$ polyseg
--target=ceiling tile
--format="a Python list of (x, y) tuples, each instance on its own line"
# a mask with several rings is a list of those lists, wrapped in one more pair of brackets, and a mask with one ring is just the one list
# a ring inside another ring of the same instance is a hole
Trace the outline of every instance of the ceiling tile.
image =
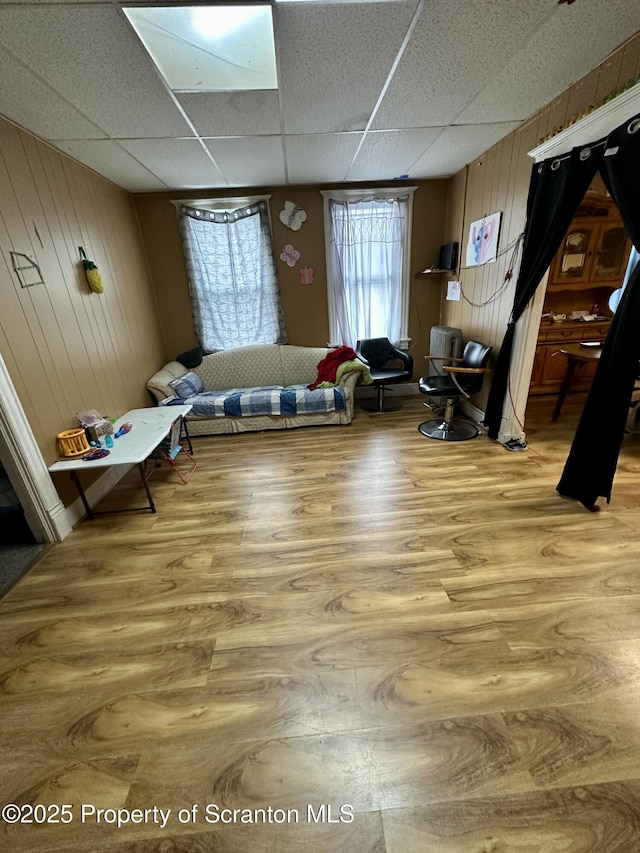
[(227, 182), (224, 176), (211, 160), (197, 139), (168, 139), (164, 140), (134, 139), (120, 141), (122, 147), (143, 163), (170, 188), (201, 188), (226, 186)]
[(344, 181), (349, 167), (354, 156), (362, 134), (357, 133), (286, 136), (285, 147), (289, 184), (335, 183)]
[(424, 7), (405, 52), (379, 110), (373, 125), (376, 130), (445, 125), (453, 122), (458, 114), (475, 96), (507, 60), (520, 49), (557, 5), (557, 0), (533, 0), (518, 4), (517, 15), (501, 0), (430, 0)]
[(45, 83), (29, 71), (9, 54), (0, 47), (0, 114), (8, 116), (15, 122), (46, 140), (75, 138), (94, 139), (105, 138), (105, 133), (92, 123), (70, 104), (59, 96)]
[(114, 6), (77, 4), (73, 6), (0, 6), (0, 43), (52, 86), (63, 97), (112, 137), (134, 137), (189, 136), (191, 131), (163, 84), (150, 59), (131, 30), (121, 10)]
[(279, 96), (277, 91), (257, 90), (258, 91), (239, 92), (184, 93), (177, 97), (198, 132), (201, 136), (211, 137), (276, 134), (280, 132)]
[(231, 186), (278, 186), (286, 184), (282, 138), (279, 136), (208, 139), (204, 141)]
[(137, 192), (168, 189), (166, 185), (133, 157), (123, 150), (119, 143), (111, 140), (63, 140), (56, 143), (56, 147), (68, 154), (75, 159), (124, 188), (132, 192)]
[(545, 105), (603, 60), (629, 35), (630, 28), (640, 28), (640, 2), (636, 0), (611, 0), (599, 14), (582, 14), (580, 4), (560, 8), (509, 61), (501, 64), (495, 75), (456, 119), (457, 123), (499, 121), (517, 118), (527, 118)]
[(413, 165), (436, 139), (443, 128), (426, 128), (421, 129), (394, 131), (376, 131), (368, 133), (353, 165), (347, 174), (347, 180), (363, 181), (368, 180), (389, 180), (408, 173)]
[(418, 179), (422, 177), (446, 177), (454, 174), (499, 141), (518, 126), (519, 122), (506, 122), (489, 125), (463, 125), (444, 128), (437, 139), (416, 162), (409, 171), (412, 178)]
[(364, 129), (391, 68), (411, 20), (416, 2), (382, 3), (356, 4), (275, 4), (276, 44), (279, 60), (285, 129), (287, 133), (337, 132)]

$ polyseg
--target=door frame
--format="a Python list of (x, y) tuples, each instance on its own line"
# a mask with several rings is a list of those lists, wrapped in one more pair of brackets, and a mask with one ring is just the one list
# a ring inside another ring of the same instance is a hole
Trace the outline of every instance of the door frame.
[(24, 511), (26, 519), (37, 541), (47, 543), (62, 541), (72, 530), (65, 508), (54, 486), (45, 462), (1, 354), (0, 355), (0, 454), (14, 489)]
[[(523, 427), (534, 358), (548, 275), (547, 269), (534, 296), (516, 326), (510, 373), (511, 391), (504, 403), (498, 440), (503, 443), (512, 438), (524, 439), (525, 432)], [(535, 164), (554, 156), (563, 156), (579, 145), (587, 145), (596, 140), (606, 137), (609, 133), (640, 112), (640, 82), (636, 84), (527, 153)]]

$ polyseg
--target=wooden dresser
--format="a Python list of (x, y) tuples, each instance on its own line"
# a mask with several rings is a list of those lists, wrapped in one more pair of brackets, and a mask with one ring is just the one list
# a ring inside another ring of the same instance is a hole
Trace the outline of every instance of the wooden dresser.
[[(566, 370), (566, 360), (559, 353), (560, 347), (570, 342), (593, 341), (605, 341), (610, 321), (576, 322), (567, 321), (562, 323), (541, 324), (538, 340), (531, 383), (530, 393), (535, 394), (558, 393)], [(571, 388), (576, 391), (589, 389), (595, 371), (596, 363), (581, 365)]]

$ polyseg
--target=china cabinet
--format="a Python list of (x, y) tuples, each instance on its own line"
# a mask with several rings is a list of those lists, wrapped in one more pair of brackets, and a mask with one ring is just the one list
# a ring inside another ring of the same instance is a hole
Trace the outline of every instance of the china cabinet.
[[(559, 353), (561, 346), (568, 342), (604, 341), (612, 314), (607, 305), (611, 293), (621, 286), (627, 266), (631, 245), (617, 209), (608, 196), (588, 194), (579, 209), (550, 267), (542, 322), (540, 328), (530, 390), (531, 394), (558, 393), (566, 366), (565, 360)], [(580, 366), (571, 389), (576, 391), (589, 389), (596, 363)], [(576, 312), (598, 318), (590, 321), (570, 319)]]
[(630, 242), (616, 208), (610, 204), (591, 204), (588, 209), (595, 214), (591, 217), (577, 217), (573, 222), (551, 266), (548, 285), (548, 290), (555, 291), (571, 289), (582, 289), (608, 285), (614, 288), (619, 286), (625, 271), (630, 249)]

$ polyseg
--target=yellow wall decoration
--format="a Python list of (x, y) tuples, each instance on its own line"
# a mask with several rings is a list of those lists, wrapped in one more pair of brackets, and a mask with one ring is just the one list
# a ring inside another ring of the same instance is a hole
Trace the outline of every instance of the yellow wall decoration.
[(103, 293), (104, 287), (100, 272), (94, 262), (88, 259), (82, 246), (78, 248), (81, 255), (87, 281), (92, 291), (99, 294)]

